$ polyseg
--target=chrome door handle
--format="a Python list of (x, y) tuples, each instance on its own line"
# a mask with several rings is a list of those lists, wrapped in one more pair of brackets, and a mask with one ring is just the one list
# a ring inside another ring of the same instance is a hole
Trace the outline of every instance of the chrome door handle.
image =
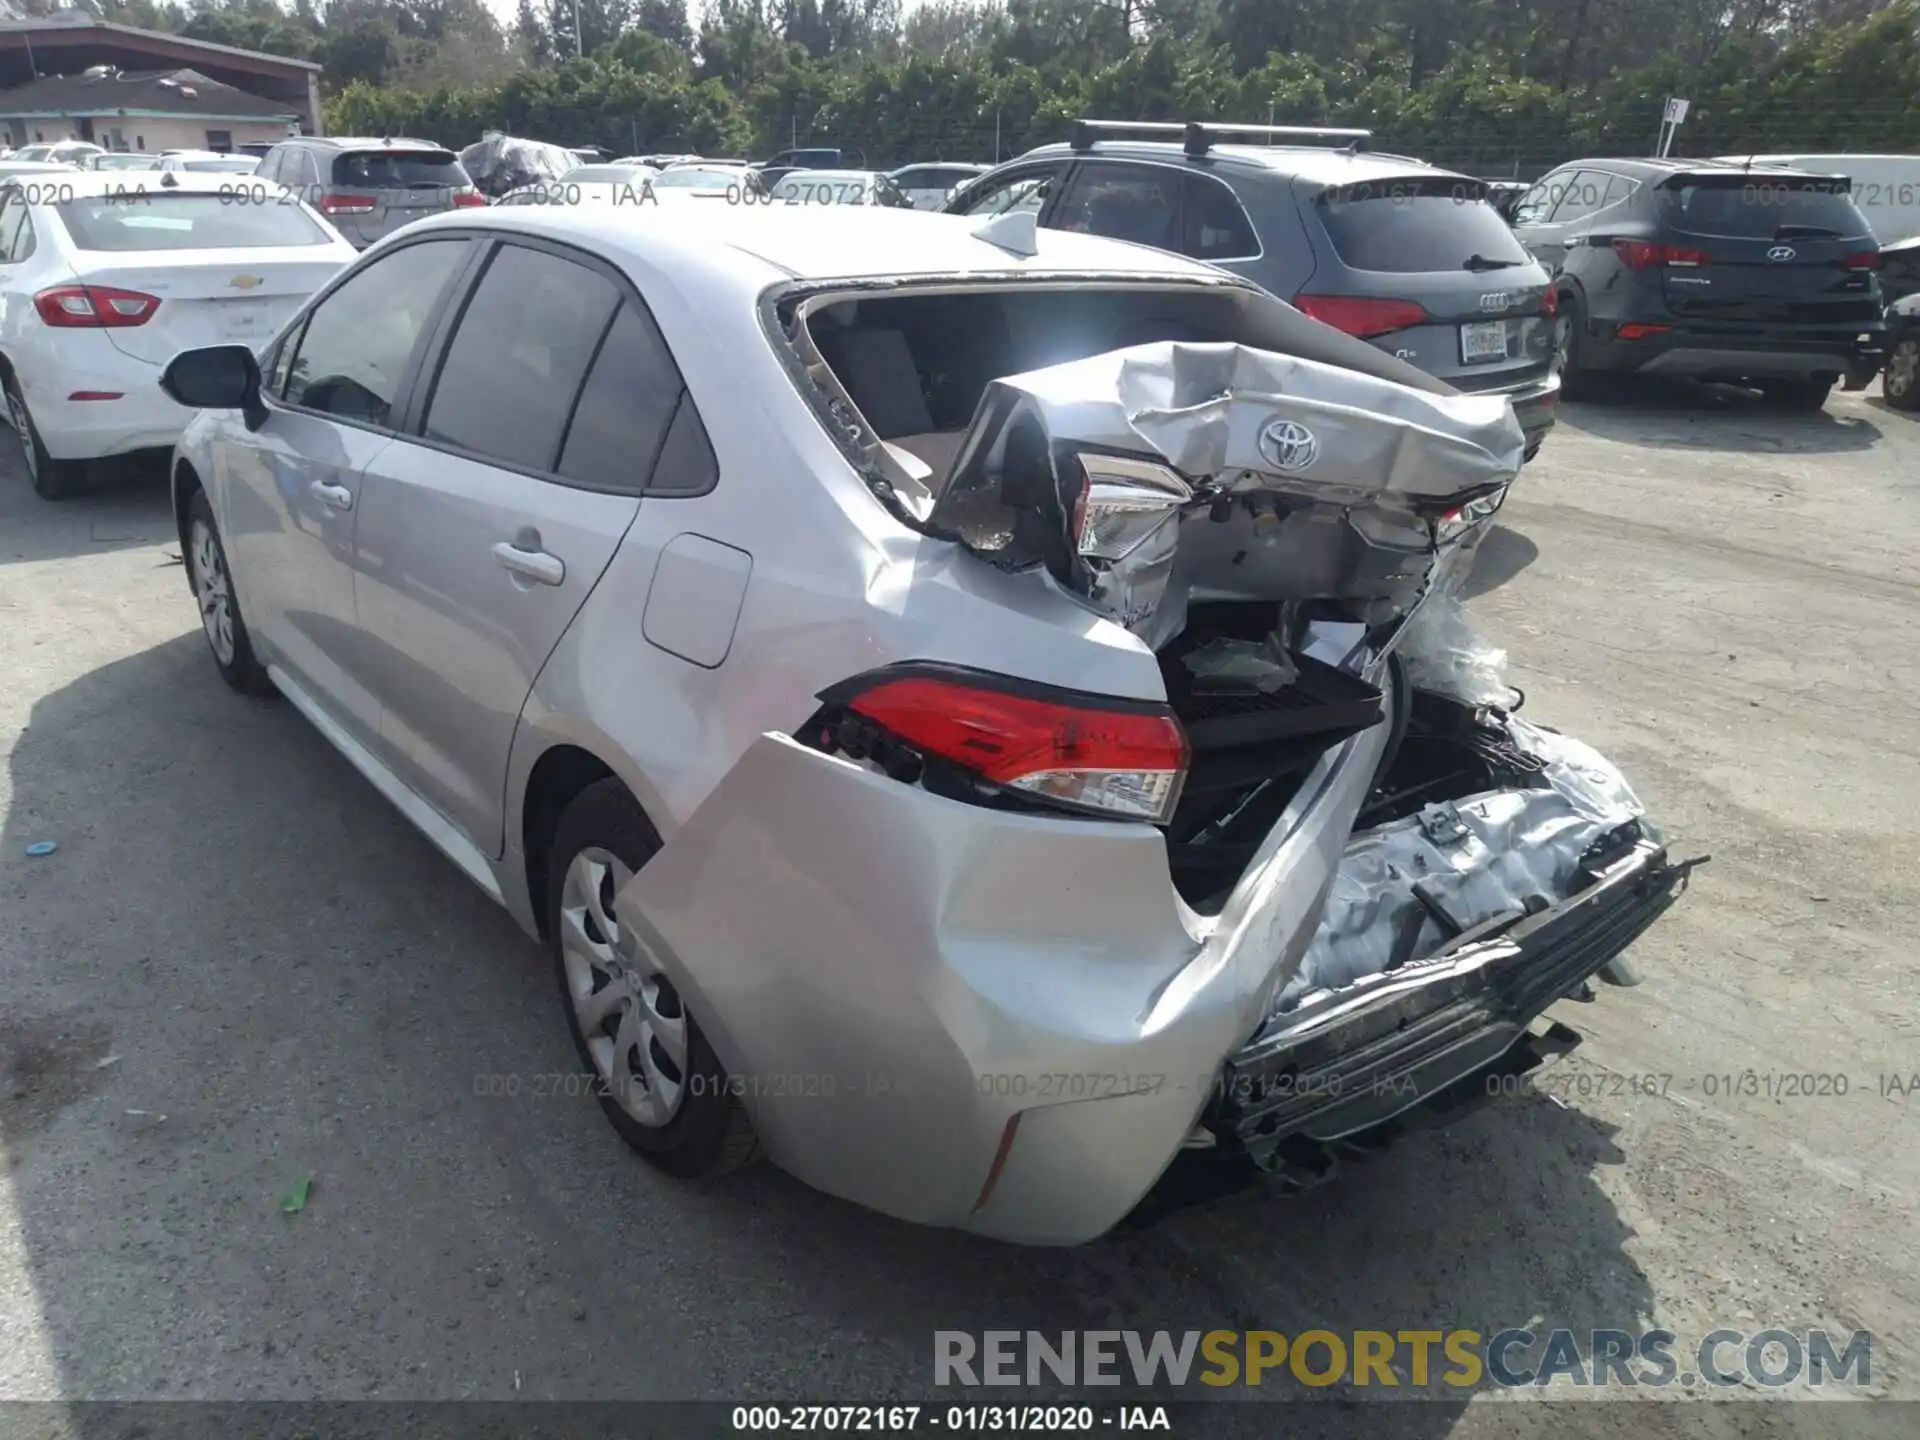
[(557, 586), (563, 583), (566, 571), (564, 562), (558, 557), (540, 550), (525, 548), (515, 543), (499, 542), (492, 546), (492, 554), (499, 564), (510, 572), (548, 586)]
[(341, 511), (351, 510), (353, 503), (353, 492), (346, 487), (317, 481), (308, 486), (310, 494), (332, 508)]

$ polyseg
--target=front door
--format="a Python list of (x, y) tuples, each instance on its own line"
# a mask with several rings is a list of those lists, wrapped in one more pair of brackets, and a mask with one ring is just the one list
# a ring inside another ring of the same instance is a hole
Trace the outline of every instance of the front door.
[(221, 473), (210, 491), (223, 497), (222, 532), (244, 611), (271, 661), (281, 666), (365, 744), (378, 733), (377, 705), (356, 677), (365, 664), (365, 644), (356, 624), (354, 562), (364, 475), (391, 444), (415, 351), (425, 342), (434, 314), (471, 252), (471, 242), (451, 238), (402, 247), (359, 270), (326, 296), (273, 353), (266, 394), (269, 416), (257, 432), (236, 423), (222, 427), (212, 460)]

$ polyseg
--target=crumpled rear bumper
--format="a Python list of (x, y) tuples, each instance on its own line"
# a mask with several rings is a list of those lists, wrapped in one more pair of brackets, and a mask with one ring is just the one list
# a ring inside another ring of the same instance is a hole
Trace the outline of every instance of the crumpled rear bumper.
[(773, 734), (762, 736), (670, 842), (616, 897), (619, 915), (690, 1002), (775, 1161), (812, 1186), (902, 1218), (1036, 1244), (1078, 1244), (1108, 1231), (1146, 1194), (1192, 1132), (1227, 1055), (1252, 1034), (1272, 1004), (1280, 976), (1299, 966), (1386, 738), (1378, 726), (1323, 758), (1219, 917), (1202, 919), (1172, 889), (1163, 837), (1151, 827), (997, 811), (939, 798)]
[(1623, 953), (1679, 897), (1693, 862), (1674, 863), (1657, 839), (1626, 836), (1624, 853), (1611, 860), (1587, 888), (1558, 905), (1519, 920), (1492, 938), (1461, 943), (1403, 971), (1390, 971), (1306, 1006), (1227, 1061), (1219, 1100), (1207, 1115), (1209, 1129), (1265, 1169), (1277, 1168), (1276, 1154), (1290, 1137), (1330, 1143), (1378, 1126), (1423, 1103), (1463, 1076), (1491, 1064), (1517, 1043), (1548, 1007), (1574, 992)]

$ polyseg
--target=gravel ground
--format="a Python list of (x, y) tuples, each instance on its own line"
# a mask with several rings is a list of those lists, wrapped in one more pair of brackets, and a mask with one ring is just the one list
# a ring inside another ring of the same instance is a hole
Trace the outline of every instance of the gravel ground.
[[(1535, 1093), (1415, 1139), (1299, 1202), (1246, 1196), (1123, 1241), (1067, 1252), (1022, 1251), (899, 1225), (822, 1197), (765, 1168), (708, 1188), (668, 1182), (629, 1157), (587, 1100), (488, 1096), (486, 1076), (570, 1071), (575, 1063), (542, 957), (284, 704), (243, 701), (218, 683), (196, 626), (158, 476), (146, 474), (56, 507), (35, 500), (0, 434), (0, 1176), (0, 1398), (925, 1398), (935, 1329), (1568, 1327), (1872, 1330), (1874, 1394), (1915, 1399), (1917, 1138), (1912, 1101), (1882, 1077), (1919, 1073), (1913, 974), (1920, 880), (1905, 822), (1919, 810), (1920, 428), (1870, 395), (1836, 397), (1822, 417), (1773, 416), (1730, 392), (1690, 391), (1571, 407), (1483, 549), (1474, 608), (1508, 650), (1530, 714), (1585, 738), (1621, 763), (1684, 853), (1712, 853), (1691, 894), (1635, 950), (1646, 984), (1563, 1009), (1590, 1042)], [(1806, 1429), (1814, 1404), (1561, 1407), (1551, 1432), (1735, 1435)], [(1541, 1434), (1536, 1408), (1489, 1400), (1366, 1407), (1368, 1433), (1413, 1439)], [(1920, 1410), (1825, 1404), (1816, 1433), (1920, 1434)], [(1352, 1406), (1292, 1405), (1285, 1433), (1310, 1433)], [(305, 1211), (283, 1215), (280, 1197), (314, 1176)]]

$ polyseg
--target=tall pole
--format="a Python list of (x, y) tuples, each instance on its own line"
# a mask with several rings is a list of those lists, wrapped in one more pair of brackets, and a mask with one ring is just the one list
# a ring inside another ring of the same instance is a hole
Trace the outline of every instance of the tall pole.
[(584, 56), (580, 0), (574, 0), (573, 6), (576, 34), (576, 59)]

